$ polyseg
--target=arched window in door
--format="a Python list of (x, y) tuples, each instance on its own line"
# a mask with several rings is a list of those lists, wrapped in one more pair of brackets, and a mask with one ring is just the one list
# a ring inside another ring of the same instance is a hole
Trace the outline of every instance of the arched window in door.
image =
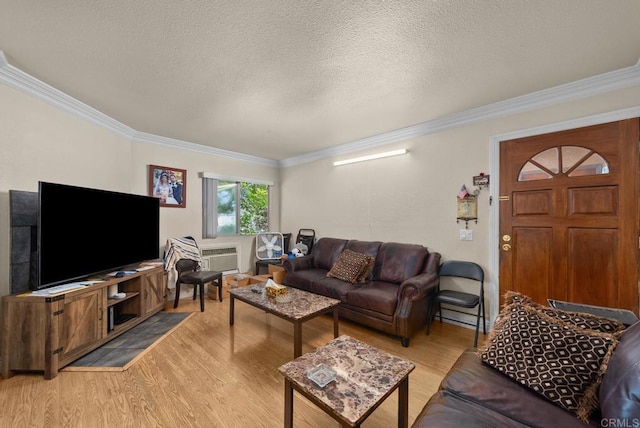
[(563, 176), (574, 177), (591, 175), (608, 174), (609, 170), (608, 164), (603, 157), (594, 151), (580, 146), (560, 146), (551, 148), (538, 153), (527, 161), (520, 171), (518, 177), (518, 181), (529, 181), (551, 179), (557, 176)]

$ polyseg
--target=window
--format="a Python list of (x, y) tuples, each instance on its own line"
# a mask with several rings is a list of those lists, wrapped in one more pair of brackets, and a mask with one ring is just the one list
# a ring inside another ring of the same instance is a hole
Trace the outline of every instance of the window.
[(269, 188), (273, 183), (264, 181), (240, 178), (217, 176), (213, 174), (203, 173), (203, 238), (211, 238), (221, 235), (234, 235), (239, 234), (248, 235), (269, 230)]
[[(217, 187), (218, 199), (217, 203), (218, 217), (217, 231), (219, 235), (240, 234), (253, 234), (268, 230), (268, 196), (269, 194), (267, 185), (242, 182), (233, 182), (220, 180)], [(239, 207), (238, 211), (238, 201), (240, 201)]]
[(518, 181), (530, 181), (548, 179), (564, 175), (571, 177), (605, 174), (609, 174), (609, 166), (605, 159), (597, 153), (589, 149), (578, 146), (562, 146), (547, 149), (533, 156), (521, 169), (518, 177)]

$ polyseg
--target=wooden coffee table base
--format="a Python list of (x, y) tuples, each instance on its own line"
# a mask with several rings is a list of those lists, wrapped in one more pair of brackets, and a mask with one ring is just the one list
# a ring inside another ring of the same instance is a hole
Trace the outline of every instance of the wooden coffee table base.
[(230, 325), (234, 326), (235, 299), (240, 300), (250, 305), (265, 311), (288, 321), (292, 322), (294, 329), (294, 359), (302, 355), (302, 326), (304, 322), (324, 314), (329, 311), (333, 311), (334, 338), (338, 337), (339, 333), (339, 315), (338, 308), (339, 300), (333, 299), (296, 289), (290, 287), (287, 292), (291, 297), (291, 302), (287, 303), (278, 303), (261, 295), (251, 291), (252, 286), (241, 287), (230, 290)]

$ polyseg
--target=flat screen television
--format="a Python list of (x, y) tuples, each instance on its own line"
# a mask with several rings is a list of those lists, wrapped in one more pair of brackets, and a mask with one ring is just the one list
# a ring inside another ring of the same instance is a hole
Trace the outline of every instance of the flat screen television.
[(159, 258), (159, 198), (45, 182), (40, 181), (38, 197), (39, 202), (38, 223), (38, 279), (32, 288), (39, 289), (83, 279), (89, 276), (121, 269), (142, 262)]

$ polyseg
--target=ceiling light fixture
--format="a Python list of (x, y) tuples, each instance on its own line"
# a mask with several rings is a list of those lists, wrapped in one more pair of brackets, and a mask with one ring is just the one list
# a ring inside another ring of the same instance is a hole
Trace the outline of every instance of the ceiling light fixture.
[(400, 155), (406, 154), (408, 149), (399, 149), (386, 152), (358, 157), (344, 160), (338, 161), (333, 162), (333, 166), (338, 166), (353, 163), (371, 160)]

